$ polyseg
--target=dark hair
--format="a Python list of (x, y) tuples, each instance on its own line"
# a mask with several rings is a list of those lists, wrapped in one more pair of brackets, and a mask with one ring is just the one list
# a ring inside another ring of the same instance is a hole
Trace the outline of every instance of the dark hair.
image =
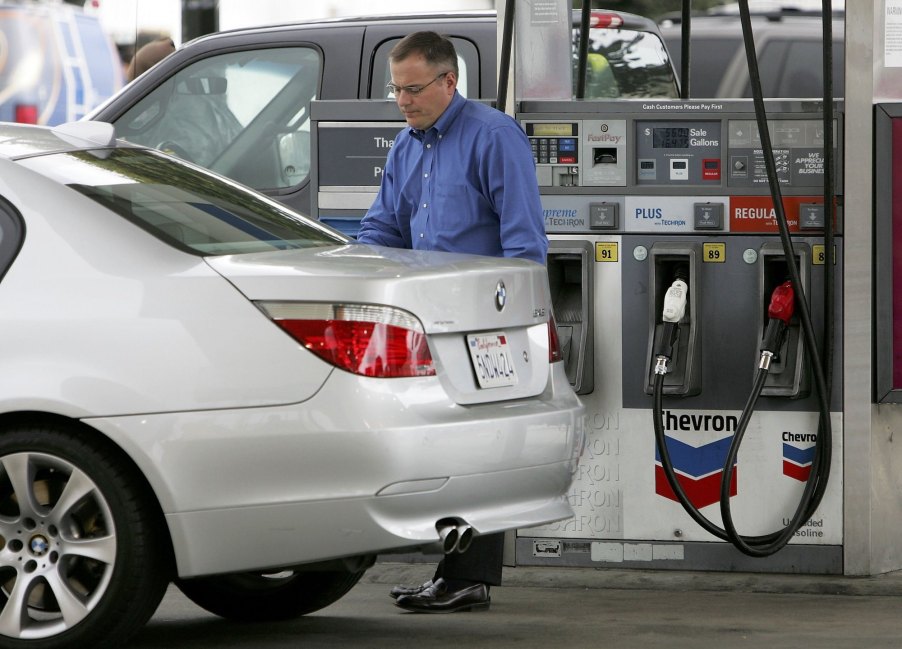
[(175, 51), (175, 45), (171, 38), (167, 36), (162, 36), (140, 47), (129, 64), (126, 71), (126, 80), (131, 81), (151, 67)]
[(459, 75), (457, 56), (454, 46), (450, 39), (433, 31), (421, 31), (409, 34), (398, 42), (389, 53), (389, 61), (394, 62), (400, 62), (412, 55), (419, 54), (432, 66), (445, 68), (454, 72), (455, 76)]

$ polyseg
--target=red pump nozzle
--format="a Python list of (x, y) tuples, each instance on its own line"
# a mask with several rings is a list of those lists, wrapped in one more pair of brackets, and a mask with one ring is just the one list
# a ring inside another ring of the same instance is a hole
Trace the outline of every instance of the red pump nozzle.
[(761, 356), (759, 360), (759, 369), (768, 370), (772, 359), (777, 358), (794, 312), (794, 292), (791, 282), (787, 280), (773, 290), (768, 308), (768, 321), (761, 347)]
[(772, 319), (778, 319), (788, 326), (793, 315), (794, 311), (794, 292), (791, 282), (788, 280), (776, 287), (772, 293), (770, 302), (768, 308), (768, 317)]

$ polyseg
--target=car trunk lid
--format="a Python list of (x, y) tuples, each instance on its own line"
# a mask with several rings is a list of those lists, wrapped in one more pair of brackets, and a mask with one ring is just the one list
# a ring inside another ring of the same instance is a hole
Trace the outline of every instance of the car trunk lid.
[(208, 263), (250, 300), (260, 303), (310, 303), (384, 305), (403, 309), (416, 317), (426, 332), (440, 381), (458, 403), (476, 403), (533, 396), (545, 390), (548, 379), (550, 298), (545, 268), (527, 260), (393, 249), (362, 245), (341, 246), (214, 257), (207, 258)]

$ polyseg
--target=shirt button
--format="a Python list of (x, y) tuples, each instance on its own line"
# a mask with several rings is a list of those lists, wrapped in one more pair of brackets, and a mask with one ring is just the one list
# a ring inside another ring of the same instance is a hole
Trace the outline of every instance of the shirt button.
[(426, 147), (427, 149), (431, 148), (431, 144), (427, 144)]
[(419, 236), (421, 239), (424, 238), (424, 234), (422, 232)]
[(429, 173), (428, 175), (428, 173), (424, 173), (424, 178), (428, 178)]
[(427, 203), (424, 203), (422, 207), (425, 209), (426, 207), (427, 209)]

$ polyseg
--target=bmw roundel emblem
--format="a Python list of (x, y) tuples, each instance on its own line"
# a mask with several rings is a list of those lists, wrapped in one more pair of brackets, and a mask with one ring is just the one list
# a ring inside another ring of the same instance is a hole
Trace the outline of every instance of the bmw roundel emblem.
[(503, 309), (506, 303), (506, 289), (503, 281), (499, 280), (496, 286), (495, 295), (495, 305), (497, 310), (500, 311)]
[(49, 542), (42, 536), (38, 535), (30, 540), (30, 550), (34, 555), (41, 556), (47, 552), (49, 548)]

